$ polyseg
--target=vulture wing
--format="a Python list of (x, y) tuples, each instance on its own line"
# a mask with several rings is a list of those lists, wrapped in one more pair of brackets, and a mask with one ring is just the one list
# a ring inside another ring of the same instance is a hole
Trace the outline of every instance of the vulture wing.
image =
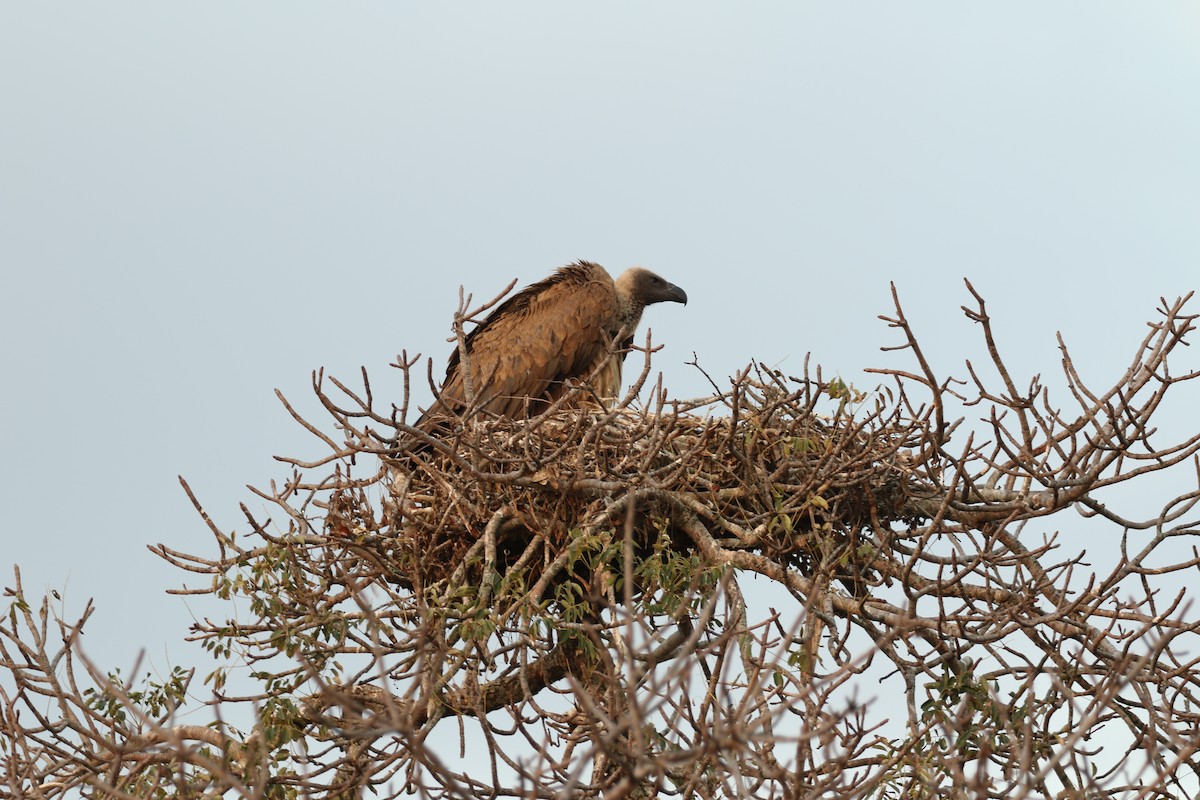
[[(491, 413), (512, 418), (537, 415), (565, 392), (567, 380), (587, 377), (608, 356), (611, 339), (619, 332), (619, 299), (611, 276), (600, 266), (584, 262), (566, 267), (508, 299), (467, 336), (466, 343), (476, 406)], [(457, 347), (450, 359), (439, 402), (429, 416), (442, 409), (459, 413), (467, 406), (461, 359)], [(613, 395), (619, 391), (619, 368), (616, 387), (597, 387)], [(605, 369), (601, 381), (610, 382), (612, 370)]]

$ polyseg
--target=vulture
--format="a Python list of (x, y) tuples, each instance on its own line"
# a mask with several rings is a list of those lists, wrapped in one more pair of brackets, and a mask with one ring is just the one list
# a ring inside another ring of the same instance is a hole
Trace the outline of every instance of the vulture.
[(465, 336), (465, 349), (470, 370), (473, 405), (469, 408), (464, 379), (464, 364), (457, 347), (451, 355), (438, 399), (416, 424), (428, 433), (437, 428), (439, 420), (476, 409), (499, 416), (518, 419), (542, 413), (576, 383), (590, 378), (595, 397), (607, 407), (620, 395), (622, 363), (645, 307), (663, 301), (687, 303), (685, 291), (644, 268), (632, 267), (614, 280), (600, 264), (577, 260), (507, 299)]

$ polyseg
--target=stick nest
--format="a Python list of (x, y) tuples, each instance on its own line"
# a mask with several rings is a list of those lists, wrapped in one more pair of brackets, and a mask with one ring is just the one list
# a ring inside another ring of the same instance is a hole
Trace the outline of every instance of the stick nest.
[(819, 417), (807, 392), (787, 391), (776, 383), (746, 381), (739, 392), (681, 409), (570, 409), (528, 420), (467, 417), (434, 444), (392, 450), (379, 518), (362, 487), (338, 489), (332, 496), (326, 519), (327, 532), (338, 535), (367, 532), (392, 564), (392, 581), (416, 589), (481, 578), (487, 552), (500, 575), (517, 566), (526, 569), (520, 590), (573, 560), (563, 556), (573, 544), (599, 541), (598, 548), (628, 538), (641, 558), (664, 548), (676, 553), (696, 550), (688, 525), (698, 521), (722, 547), (754, 551), (809, 575), (836, 577), (857, 594), (871, 578), (870, 562), (878, 555), (878, 535), (915, 523), (916, 515), (906, 509), (912, 481), (904, 451), (906, 436), (893, 430), (863, 428), (847, 414)]

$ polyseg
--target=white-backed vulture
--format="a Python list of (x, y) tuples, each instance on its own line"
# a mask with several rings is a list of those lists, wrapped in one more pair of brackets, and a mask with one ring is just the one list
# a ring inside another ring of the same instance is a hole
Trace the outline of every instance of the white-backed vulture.
[[(686, 292), (644, 268), (633, 267), (614, 280), (602, 266), (583, 260), (564, 267), (506, 300), (465, 336), (465, 348), (470, 369), (474, 408), (503, 417), (522, 418), (542, 413), (576, 382), (592, 377), (591, 386), (595, 397), (608, 406), (621, 394), (621, 365), (645, 306), (662, 301), (687, 303)], [(457, 347), (450, 357), (439, 398), (416, 425), (428, 431), (441, 419), (469, 411), (460, 353)]]

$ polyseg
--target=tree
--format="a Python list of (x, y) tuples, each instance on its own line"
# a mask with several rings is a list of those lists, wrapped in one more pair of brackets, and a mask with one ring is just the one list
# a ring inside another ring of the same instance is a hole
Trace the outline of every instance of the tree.
[[(1163, 582), (1196, 573), (1200, 557), (1174, 545), (1195, 532), (1196, 489), (1167, 500), (1150, 519), (1124, 518), (1105, 504), (1106, 489), (1124, 484), (1149, 487), (1156, 472), (1197, 464), (1200, 436), (1161, 442), (1154, 418), (1167, 396), (1200, 373), (1173, 374), (1169, 364), (1195, 325), (1183, 299), (1163, 304), (1127, 371), (1106, 391), (1087, 386), (1060, 339), (1068, 411), (1035, 379), (1020, 388), (1004, 362), (982, 298), (968, 285), (996, 384), (968, 361), (966, 383), (936, 376), (897, 300), (890, 319), (917, 368), (876, 370), (888, 383), (869, 395), (808, 370), (794, 377), (753, 364), (704, 400), (670, 401), (658, 384), (640, 406), (654, 349), (647, 337), (642, 375), (611, 412), (558, 411), (527, 421), (465, 418), (442, 440), (406, 425), (411, 360), (403, 355), (404, 403), (376, 402), (365, 369), (358, 389), (317, 372), (312, 385), (329, 419), (318, 426), (284, 405), (329, 451), (317, 460), (288, 459), (290, 477), (256, 493), (277, 511), (269, 521), (245, 511), (247, 532), (221, 531), (183, 484), (214, 538), (211, 552), (189, 555), (158, 544), (152, 551), (207, 585), (187, 592), (235, 603), (227, 619), (198, 621), (191, 632), (218, 660), (209, 674), (181, 669), (149, 683), (101, 673), (78, 652), (75, 641), (92, 608), (73, 623), (26, 599), (18, 571), (0, 636), (4, 796), (238, 797), (499, 797), (1062, 798), (1190, 796), (1200, 769), (1200, 693), (1190, 592)], [(1111, 531), (1109, 564), (1096, 565), (1068, 551), (1053, 525)], [(213, 706), (213, 724), (183, 724), (180, 714), (200, 702)], [(983, 420), (975, 431), (953, 416), (961, 409)], [(460, 341), (467, 308), (455, 317)]]

